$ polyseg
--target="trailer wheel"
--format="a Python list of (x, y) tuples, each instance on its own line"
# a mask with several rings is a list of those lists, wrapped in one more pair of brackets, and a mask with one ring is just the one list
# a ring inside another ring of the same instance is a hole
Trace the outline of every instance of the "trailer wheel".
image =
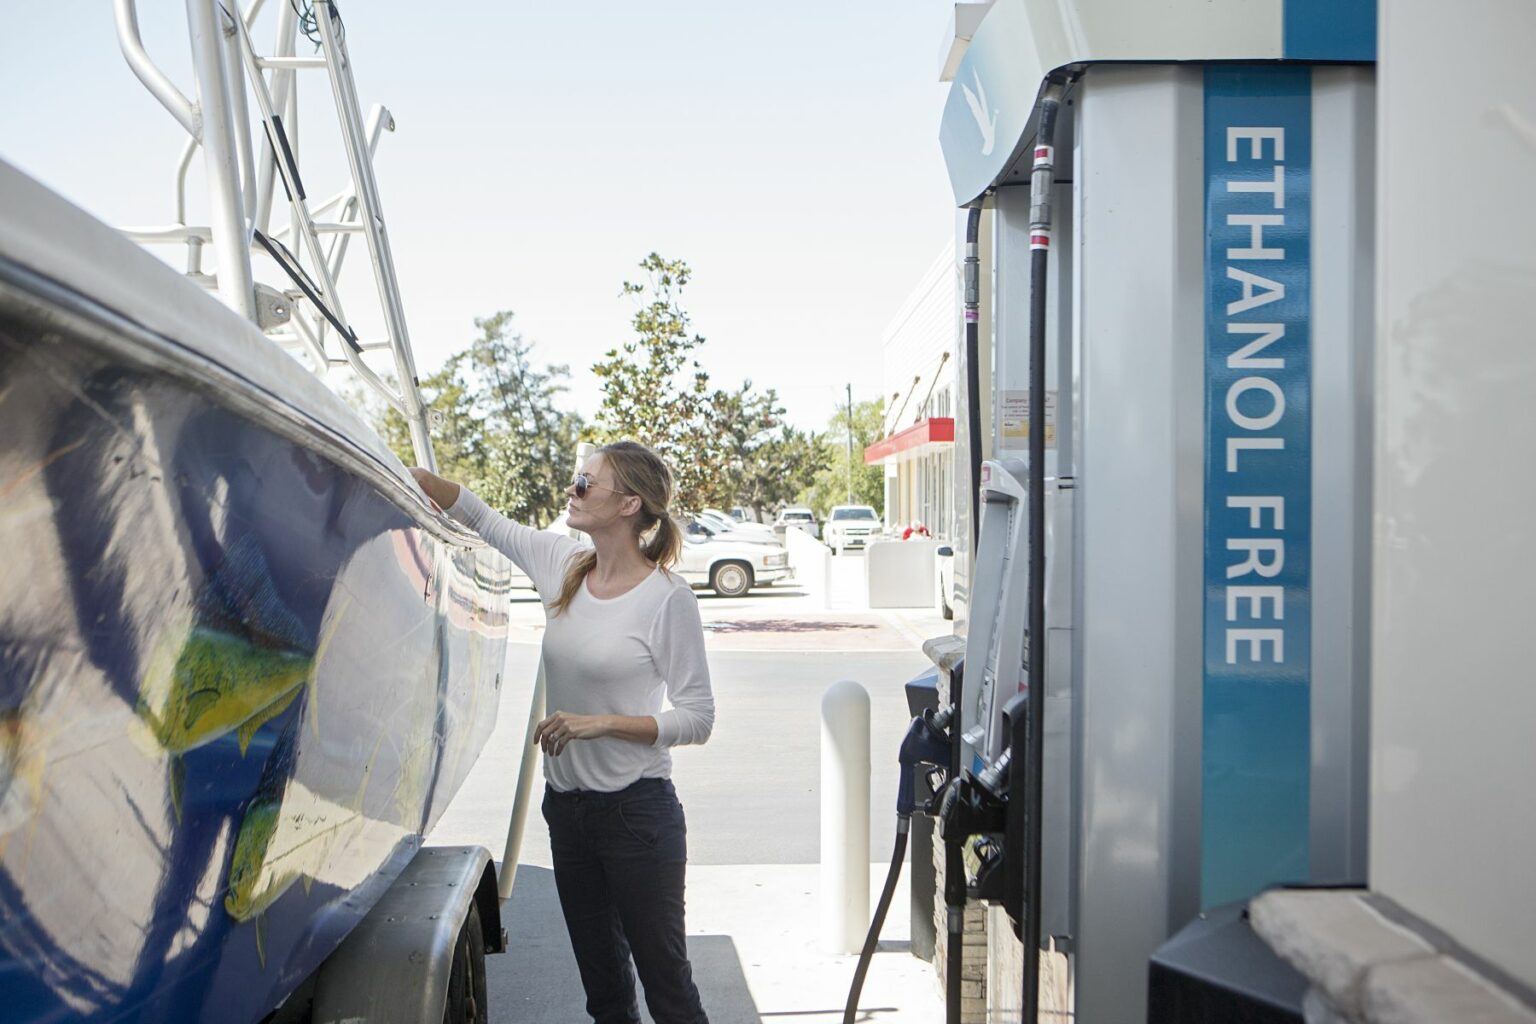
[(477, 905), (471, 904), (470, 911), (466, 918), (457, 941), (450, 973), (443, 1024), (488, 1024), (488, 1000), (485, 970), (485, 940)]
[(739, 597), (747, 594), (753, 584), (753, 575), (751, 567), (741, 562), (730, 561), (720, 563), (714, 567), (711, 573), (711, 586), (720, 597)]

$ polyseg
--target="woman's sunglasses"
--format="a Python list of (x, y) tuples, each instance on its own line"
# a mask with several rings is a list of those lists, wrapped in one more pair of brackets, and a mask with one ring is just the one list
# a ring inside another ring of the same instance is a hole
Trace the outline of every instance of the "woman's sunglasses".
[(612, 491), (618, 494), (629, 494), (613, 488), (597, 484), (590, 479), (585, 473), (577, 473), (573, 479), (572, 488), (578, 498), (585, 498), (590, 489), (603, 489)]

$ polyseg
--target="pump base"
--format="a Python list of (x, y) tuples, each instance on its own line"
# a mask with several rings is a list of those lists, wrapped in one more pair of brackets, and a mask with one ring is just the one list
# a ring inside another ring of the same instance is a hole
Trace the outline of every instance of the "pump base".
[(1155, 951), (1150, 964), (1147, 1024), (1303, 1024), (1302, 1003), (1309, 982), (1300, 974), (1277, 957), (1251, 930), (1243, 903), (1214, 908), (1185, 927)]

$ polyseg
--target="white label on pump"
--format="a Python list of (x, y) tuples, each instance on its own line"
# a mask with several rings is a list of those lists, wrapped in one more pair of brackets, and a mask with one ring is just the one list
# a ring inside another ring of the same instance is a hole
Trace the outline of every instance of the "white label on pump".
[[(1027, 389), (1012, 389), (1004, 391), (1002, 414), (1002, 435), (1005, 440), (1022, 440), (1027, 442), (1030, 434), (1029, 419), (1029, 393)], [(1056, 446), (1057, 392), (1046, 391), (1046, 409), (1045, 444), (1048, 449)]]

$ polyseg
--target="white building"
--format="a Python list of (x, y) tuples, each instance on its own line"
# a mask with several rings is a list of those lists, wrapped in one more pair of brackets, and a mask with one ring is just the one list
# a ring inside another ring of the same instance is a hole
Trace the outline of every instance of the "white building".
[(954, 530), (955, 390), (957, 386), (955, 350), (960, 315), (959, 276), (954, 246), (951, 240), (926, 271), (885, 330), (882, 343), (882, 378), (886, 412), (882, 439), (865, 449), (865, 464), (885, 466), (885, 522), (896, 530), (915, 522), (925, 525), (935, 538), (952, 539)]

